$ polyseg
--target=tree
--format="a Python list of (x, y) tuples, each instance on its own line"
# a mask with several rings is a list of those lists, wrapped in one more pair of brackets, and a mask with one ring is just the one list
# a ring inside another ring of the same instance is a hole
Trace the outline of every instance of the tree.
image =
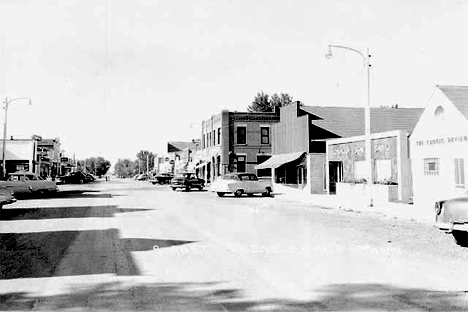
[(262, 91), (263, 92), (258, 92), (254, 99), (253, 103), (246, 109), (250, 112), (271, 112), (272, 108), (270, 102), (269, 95), (265, 93)]
[[(137, 171), (144, 172), (148, 171), (152, 171), (154, 168), (154, 164), (155, 156), (153, 153), (146, 150), (141, 150), (141, 151), (137, 153), (136, 158), (137, 156), (137, 159), (134, 163), (134, 167)], [(148, 167), (147, 165), (148, 162)]]
[(122, 178), (126, 178), (133, 177), (136, 173), (136, 172), (133, 167), (134, 163), (132, 160), (128, 159), (119, 159), (115, 165), (114, 168), (114, 172), (118, 177)]
[(267, 94), (262, 91), (262, 92), (257, 93), (252, 104), (248, 106), (247, 110), (250, 112), (273, 112), (276, 108), (286, 106), (292, 103), (294, 99), (290, 95), (286, 93), (282, 93), (279, 95), (276, 93), (271, 96), (271, 97)]
[(85, 172), (93, 174), (100, 177), (106, 174), (111, 165), (110, 161), (106, 160), (102, 157), (93, 157), (83, 160), (79, 160), (77, 163), (77, 171)]

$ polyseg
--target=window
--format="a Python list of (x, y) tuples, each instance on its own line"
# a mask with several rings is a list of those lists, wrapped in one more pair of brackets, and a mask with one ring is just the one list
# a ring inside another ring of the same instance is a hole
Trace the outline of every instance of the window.
[(217, 145), (218, 144), (219, 145), (220, 144), (221, 132), (221, 128), (218, 128)]
[(205, 141), (206, 143), (206, 134), (203, 134), (202, 141), (203, 150), (205, 147), (206, 149)]
[[(270, 168), (266, 168), (264, 169), (258, 169), (257, 172), (257, 176), (260, 177), (270, 177), (271, 175), (271, 170)], [(270, 158), (272, 156), (268, 155), (257, 155), (257, 164), (260, 164), (264, 162)]]
[(366, 161), (355, 161), (354, 164), (354, 178), (357, 179), (366, 179), (367, 175), (366, 168), (367, 170), (367, 166)]
[(237, 144), (246, 144), (246, 127), (244, 126), (242, 126), (237, 127)]
[(425, 158), (424, 161), (424, 175), (439, 175), (439, 159), (437, 158)]
[(381, 181), (390, 180), (392, 176), (391, 173), (391, 160), (389, 159), (378, 159), (375, 164), (376, 166), (376, 177), (377, 181)]
[(261, 127), (261, 144), (269, 144), (269, 127)]
[(237, 155), (237, 172), (245, 172), (246, 168), (246, 156)]
[(210, 131), (207, 135), (207, 142), (208, 140), (207, 145), (209, 148), (211, 145), (211, 133)]
[(211, 145), (215, 146), (216, 144), (216, 134), (215, 130), (212, 131), (213, 135), (213, 144)]
[(458, 187), (463, 187), (465, 186), (465, 182), (464, 163), (464, 159), (462, 158), (456, 158), (458, 159), (454, 159), (455, 167), (455, 185)]

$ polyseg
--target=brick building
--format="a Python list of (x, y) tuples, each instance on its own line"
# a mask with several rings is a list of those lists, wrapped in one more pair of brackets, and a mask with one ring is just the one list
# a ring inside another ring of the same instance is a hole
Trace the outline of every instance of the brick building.
[[(246, 112), (231, 112), (227, 110), (223, 110), (220, 114), (215, 115), (208, 119), (202, 122), (200, 159), (196, 167), (197, 173), (209, 182), (218, 176), (230, 172), (255, 172), (254, 166), (267, 160), (271, 155), (271, 127), (279, 121), (279, 117), (278, 113)], [(270, 170), (258, 172), (259, 176), (269, 176)]]

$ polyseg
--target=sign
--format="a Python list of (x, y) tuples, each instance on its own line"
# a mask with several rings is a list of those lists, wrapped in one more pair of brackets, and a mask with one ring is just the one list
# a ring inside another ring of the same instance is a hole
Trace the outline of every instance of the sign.
[(165, 161), (168, 162), (169, 160), (168, 156), (167, 158), (166, 156)]
[(171, 165), (174, 164), (174, 160), (170, 160), (169, 162)]
[(458, 143), (468, 143), (468, 135), (463, 135), (465, 136), (452, 136), (444, 138), (436, 138), (416, 141), (415, 144), (417, 146), (423, 146), (428, 145), (426, 146), (440, 145)]
[(69, 160), (69, 158), (67, 157), (62, 157), (60, 158), (61, 162), (68, 162)]

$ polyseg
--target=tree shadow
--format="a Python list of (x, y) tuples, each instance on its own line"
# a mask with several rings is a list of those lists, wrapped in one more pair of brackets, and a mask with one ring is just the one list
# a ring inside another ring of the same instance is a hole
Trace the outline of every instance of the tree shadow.
[(152, 250), (156, 252), (161, 249), (195, 242), (193, 241), (135, 238), (120, 238), (118, 229), (109, 229), (107, 230), (65, 231), (39, 232), (35, 233), (6, 233), (0, 234), (0, 252), (1, 258), (0, 279), (35, 278), (40, 277), (67, 276), (97, 274), (136, 275), (140, 274), (130, 252)]
[(88, 190), (66, 190), (64, 191), (42, 193), (37, 192), (33, 193), (29, 193), (17, 194), (14, 196), (18, 199), (22, 200), (45, 199), (68, 198), (111, 198), (117, 196), (127, 196), (125, 195), (120, 195), (104, 193), (100, 193), (100, 191)]
[(72, 218), (105, 218), (114, 217), (116, 213), (125, 213), (145, 211), (152, 211), (155, 209), (135, 208), (119, 208), (114, 205), (104, 205), (102, 206), (81, 206), (51, 207), (29, 208), (12, 208), (4, 207), (2, 213), (2, 220), (6, 221), (7, 220), (13, 221), (14, 220), (28, 220), (49, 219)]
[(160, 283), (146, 284), (141, 284), (130, 286), (116, 282), (99, 284), (89, 287), (78, 285), (67, 294), (41, 297), (31, 296), (24, 292), (12, 293), (0, 295), (0, 310), (24, 310), (33, 308), (43, 310), (61, 310), (65, 309), (82, 310), (147, 311), (231, 311), (354, 311), (405, 311), (409, 310), (426, 311), (466, 311), (463, 301), (465, 294), (453, 292), (440, 292), (421, 289), (409, 289), (380, 284), (358, 284), (330, 285), (321, 290), (322, 296), (316, 300), (304, 301), (280, 299), (260, 300), (249, 300), (244, 297), (244, 292), (238, 289), (223, 288), (221, 283), (178, 283), (164, 284)]

